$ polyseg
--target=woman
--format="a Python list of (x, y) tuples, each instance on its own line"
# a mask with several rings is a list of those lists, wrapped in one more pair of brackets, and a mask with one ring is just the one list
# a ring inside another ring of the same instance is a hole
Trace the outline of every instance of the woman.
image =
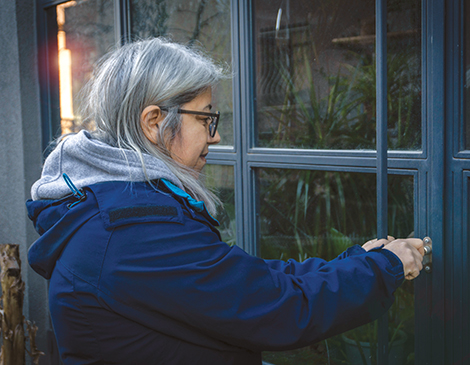
[(41, 236), (29, 250), (29, 261), (33, 269), (50, 281), (49, 300), (52, 321), (62, 359), (67, 364), (260, 364), (262, 350), (284, 350), (305, 346), (380, 317), (393, 303), (393, 294), (405, 276), (410, 279), (419, 274), (423, 252), (421, 240), (375, 240), (350, 248), (335, 260), (310, 259), (302, 263), (259, 259), (222, 242), (213, 217), (218, 201), (198, 179), (210, 145), (221, 141), (217, 129), (219, 114), (212, 111), (211, 90), (225, 74), (213, 62), (190, 49), (161, 39), (152, 39), (129, 44), (108, 55), (100, 64), (86, 89), (86, 119), (96, 121), (97, 131), (78, 133), (63, 140), (46, 160), (41, 178), (32, 187), (32, 201), (27, 202), (29, 214)]

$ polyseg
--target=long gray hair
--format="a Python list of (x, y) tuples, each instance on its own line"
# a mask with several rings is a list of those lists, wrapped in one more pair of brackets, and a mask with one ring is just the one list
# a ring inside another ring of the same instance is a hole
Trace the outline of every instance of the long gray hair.
[[(135, 151), (140, 158), (145, 176), (147, 175), (143, 154), (150, 154), (163, 161), (180, 181), (187, 192), (196, 199), (204, 201), (210, 213), (214, 214), (220, 202), (218, 198), (204, 186), (193, 170), (179, 163), (171, 158), (169, 148), (181, 129), (181, 115), (176, 113), (176, 110), (210, 88), (215, 86), (221, 79), (227, 77), (227, 73), (223, 67), (217, 65), (210, 59), (197, 50), (159, 38), (154, 38), (127, 44), (105, 56), (99, 63), (92, 78), (82, 92), (82, 115), (86, 120), (95, 121), (97, 128), (93, 135), (104, 142), (119, 148)], [(156, 145), (150, 142), (143, 133), (140, 119), (142, 111), (149, 105), (170, 108), (159, 129)]]

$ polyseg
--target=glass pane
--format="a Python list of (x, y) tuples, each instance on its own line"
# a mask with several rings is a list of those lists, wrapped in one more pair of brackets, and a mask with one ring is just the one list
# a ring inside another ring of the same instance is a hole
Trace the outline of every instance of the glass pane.
[[(279, 2), (279, 7), (268, 0), (254, 0), (254, 40), (256, 52), (256, 93), (257, 145), (263, 147), (334, 149), (375, 149), (376, 131), (376, 113), (375, 16), (375, 0), (338, 0), (330, 1), (294, 0)], [(388, 4), (388, 41), (389, 47), (388, 66), (390, 71), (388, 76), (390, 149), (421, 149), (421, 143), (421, 80), (420, 44), (421, 14), (419, 0), (398, 0)]]
[(387, 27), (387, 36), (388, 98), (388, 125), (389, 129), (388, 136), (389, 149), (402, 150), (422, 150), (421, 136), (422, 125), (421, 116), (421, 92), (422, 88), (421, 75), (421, 0), (396, 0), (388, 2)]
[[(194, 1), (176, 0), (131, 0), (131, 29), (133, 37), (142, 38), (161, 36), (168, 37), (175, 41), (192, 46), (201, 47), (214, 59), (225, 64), (231, 64), (232, 59), (231, 52), (231, 23), (230, 0), (198, 0)], [(222, 113), (218, 129), (222, 145), (233, 145), (232, 83), (230, 79), (221, 82), (217, 89), (213, 93), (214, 106)]]
[(84, 125), (78, 111), (80, 106), (77, 97), (79, 91), (90, 78), (94, 63), (115, 45), (114, 20), (114, 0), (84, 0), (67, 2), (56, 7), (58, 28), (58, 46), (60, 98), (61, 134), (76, 132), (82, 129), (94, 129), (92, 124)]
[(465, 97), (464, 95), (465, 105), (464, 128), (464, 149), (469, 150), (470, 148), (470, 28), (469, 24), (470, 20), (470, 7), (468, 3), (464, 2), (465, 14), (465, 18), (463, 23), (465, 35), (464, 68), (465, 72), (464, 89)]
[(222, 241), (230, 245), (236, 245), (236, 230), (235, 207), (234, 176), (234, 170), (233, 166), (219, 165), (205, 165), (204, 171), (206, 186), (216, 193), (216, 194), (223, 203), (223, 207), (219, 208), (216, 218), (220, 224), (218, 228), (222, 237)]
[[(330, 261), (352, 244), (361, 244), (376, 236), (376, 175), (372, 174), (299, 170), (258, 169), (260, 213), (259, 219), (261, 256), (265, 258), (303, 261), (310, 257), (320, 257)], [(371, 323), (360, 328), (299, 350), (283, 352), (265, 352), (263, 360), (276, 365), (324, 363), (338, 364), (355, 363), (353, 357), (361, 352), (348, 338), (362, 342), (369, 342), (376, 350), (377, 324)], [(389, 321), (390, 339), (400, 339), (400, 352), (393, 346), (398, 346), (394, 340), (390, 357), (396, 358), (398, 364), (413, 364), (414, 310), (413, 284), (408, 282), (397, 291), (395, 304), (389, 312)], [(413, 236), (414, 217), (413, 177), (392, 175), (389, 178), (389, 231), (397, 237)], [(376, 364), (376, 352), (372, 350), (372, 364)], [(364, 344), (362, 350), (366, 353), (368, 345)]]

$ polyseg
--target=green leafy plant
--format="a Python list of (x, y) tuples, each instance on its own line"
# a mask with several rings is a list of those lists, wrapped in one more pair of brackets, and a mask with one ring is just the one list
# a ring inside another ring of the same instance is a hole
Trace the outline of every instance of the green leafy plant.
[[(315, 71), (306, 52), (303, 56), (303, 66), (295, 72), (281, 65), (278, 65), (285, 89), (283, 105), (265, 108), (264, 113), (272, 125), (270, 135), (262, 138), (269, 141), (266, 146), (326, 149), (375, 149), (376, 133), (376, 66), (374, 58), (357, 54), (349, 53), (355, 62), (343, 63), (334, 74), (327, 74), (320, 69)], [(421, 100), (421, 91), (420, 74), (416, 52), (408, 50), (388, 55), (387, 65), (388, 69), (387, 88), (389, 133), (388, 134), (388, 145), (390, 149), (419, 149), (421, 145), (421, 120), (420, 116)]]
[[(322, 257), (330, 261), (348, 247), (354, 244), (362, 244), (368, 239), (376, 235), (375, 182), (375, 174), (345, 173), (322, 171), (298, 170), (261, 170), (261, 212), (262, 252), (264, 257), (279, 258), (279, 253), (285, 258), (293, 257), (301, 261), (308, 257)], [(263, 238), (264, 232), (270, 232), (269, 237)]]
[[(321, 149), (336, 148), (355, 148), (358, 143), (353, 132), (354, 125), (358, 124), (358, 119), (362, 114), (360, 108), (362, 107), (358, 100), (358, 96), (354, 94), (353, 85), (348, 78), (341, 74), (341, 69), (333, 76), (322, 75), (322, 78), (327, 80), (327, 91), (323, 90), (324, 86), (318, 85), (325, 83), (322, 79), (319, 83), (312, 72), (307, 55), (304, 55), (304, 65), (302, 73), (292, 75), (290, 71), (281, 67), (280, 72), (286, 88), (283, 106), (266, 109), (267, 116), (277, 122), (277, 128), (271, 130), (272, 137), (272, 145), (278, 147), (288, 147), (293, 146)], [(371, 143), (364, 138), (358, 144), (365, 146)]]

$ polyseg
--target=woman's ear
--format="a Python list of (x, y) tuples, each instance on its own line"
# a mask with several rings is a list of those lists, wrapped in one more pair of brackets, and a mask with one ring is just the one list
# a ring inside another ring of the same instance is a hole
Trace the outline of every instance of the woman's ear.
[(147, 139), (154, 144), (157, 144), (157, 139), (158, 131), (160, 124), (163, 120), (163, 115), (161, 110), (158, 106), (150, 105), (145, 108), (141, 114), (140, 122), (142, 130)]

